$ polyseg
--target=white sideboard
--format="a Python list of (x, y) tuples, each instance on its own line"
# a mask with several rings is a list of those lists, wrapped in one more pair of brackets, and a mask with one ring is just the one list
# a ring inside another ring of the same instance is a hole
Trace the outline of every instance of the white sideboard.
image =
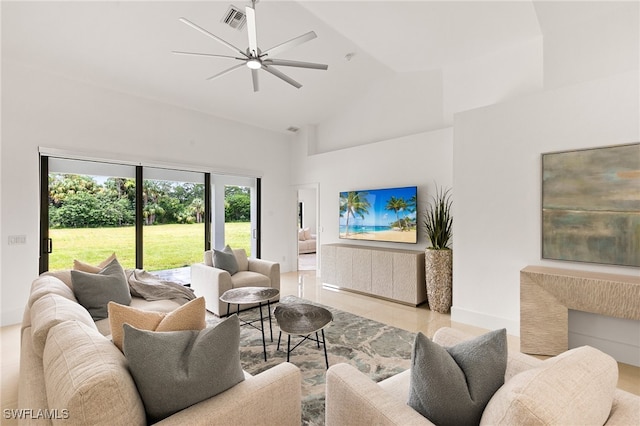
[(336, 286), (342, 289), (363, 293), (416, 306), (426, 301), (424, 251), (398, 249), (336, 243), (321, 245), (321, 269), (322, 281), (327, 284)]

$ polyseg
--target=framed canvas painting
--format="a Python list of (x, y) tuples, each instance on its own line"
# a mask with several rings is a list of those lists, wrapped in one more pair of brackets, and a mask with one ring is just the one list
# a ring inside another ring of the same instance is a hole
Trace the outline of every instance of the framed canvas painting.
[(599, 148), (542, 154), (542, 258), (550, 259), (640, 267), (640, 143)]

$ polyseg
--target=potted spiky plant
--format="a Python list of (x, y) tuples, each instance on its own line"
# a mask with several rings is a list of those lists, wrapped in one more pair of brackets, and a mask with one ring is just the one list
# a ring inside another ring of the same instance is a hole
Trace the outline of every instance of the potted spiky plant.
[(428, 304), (431, 310), (442, 313), (449, 313), (452, 302), (452, 251), (449, 246), (452, 236), (452, 227), (453, 221), (451, 208), (452, 204), (450, 189), (438, 188), (436, 184), (436, 194), (432, 196), (424, 215), (424, 231), (432, 246), (425, 248), (425, 274)]

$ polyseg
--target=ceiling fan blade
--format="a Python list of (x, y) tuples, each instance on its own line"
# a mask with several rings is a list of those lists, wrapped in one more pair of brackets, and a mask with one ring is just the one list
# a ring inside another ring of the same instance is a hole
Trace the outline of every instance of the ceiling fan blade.
[(223, 55), (204, 53), (193, 52), (177, 51), (173, 51), (171, 52), (175, 54), (186, 55), (199, 56), (214, 57), (229, 58), (241, 60), (246, 60), (246, 58), (241, 58), (227, 55)]
[(269, 66), (263, 64), (262, 69), (263, 69), (268, 72), (285, 81), (298, 89), (302, 87), (302, 85), (296, 81), (284, 74), (278, 70)]
[(317, 37), (316, 33), (313, 30), (307, 33), (285, 42), (271, 48), (263, 52), (260, 56), (268, 55), (273, 56), (306, 42), (311, 40)]
[(216, 36), (203, 28), (184, 18), (180, 18), (179, 20), (189, 26), (206, 35), (210, 37), (234, 51), (241, 54), (243, 57), (247, 57), (246, 53), (241, 50), (235, 46)]
[(289, 60), (279, 59), (266, 59), (262, 62), (268, 65), (285, 66), (305, 68), (315, 69), (326, 70), (328, 69), (328, 65), (324, 64), (305, 62)]
[(259, 90), (258, 70), (259, 69), (251, 69), (252, 79), (253, 84), (253, 88), (254, 92), (258, 92)]
[(207, 80), (212, 80), (227, 74), (237, 69), (245, 66), (245, 63), (241, 63), (237, 65), (236, 65), (217, 74), (206, 79)]
[(255, 11), (251, 6), (247, 6), (245, 10), (246, 14), (249, 49), (252, 55), (257, 57), (258, 55), (257, 31), (255, 15)]

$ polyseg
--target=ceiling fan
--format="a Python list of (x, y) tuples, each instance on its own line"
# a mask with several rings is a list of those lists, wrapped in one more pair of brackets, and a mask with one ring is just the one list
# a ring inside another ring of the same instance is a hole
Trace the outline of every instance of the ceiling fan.
[(245, 66), (251, 70), (254, 93), (259, 90), (258, 71), (261, 69), (270, 73), (297, 88), (303, 87), (302, 85), (273, 66), (283, 66), (314, 69), (327, 70), (329, 65), (273, 58), (274, 56), (317, 37), (314, 30), (263, 51), (258, 47), (255, 11), (256, 0), (252, 0), (252, 5), (245, 8), (249, 48), (244, 51), (229, 43), (190, 21), (185, 18), (179, 18), (180, 21), (222, 44), (238, 55), (234, 56), (192, 52), (172, 51), (176, 54), (200, 56), (229, 58), (241, 61), (242, 62), (206, 79), (213, 80)]

